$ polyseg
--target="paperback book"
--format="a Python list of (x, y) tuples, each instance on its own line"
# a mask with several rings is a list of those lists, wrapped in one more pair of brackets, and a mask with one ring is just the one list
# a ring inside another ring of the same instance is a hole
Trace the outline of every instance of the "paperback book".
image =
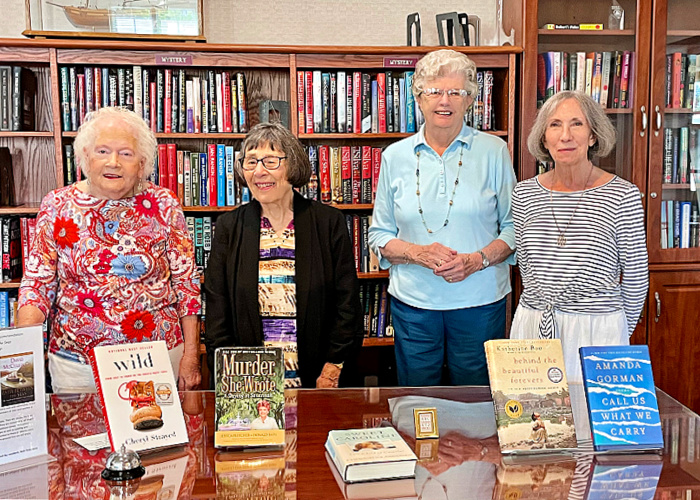
[(281, 446), (285, 444), (284, 395), (284, 362), (281, 348), (265, 347), (229, 347), (216, 349), (215, 357), (216, 411), (215, 434), (215, 447), (238, 447)]
[(663, 437), (649, 353), (647, 345), (634, 345), (632, 346), (596, 346), (580, 348), (581, 363), (594, 449), (600, 451), (663, 450)]
[(574, 422), (560, 339), (538, 339), (534, 340), (493, 340), (484, 342), (499, 441), (503, 454), (519, 453), (559, 452), (577, 447)]
[(181, 445), (189, 440), (168, 350), (165, 341), (156, 341), (96, 347), (90, 358), (96, 378), (96, 382), (112, 450), (117, 450), (124, 444), (130, 449), (138, 452)]
[(325, 446), (326, 450), (337, 469), (343, 481), (349, 483), (385, 479), (396, 479), (414, 477), (417, 457), (393, 427), (384, 427), (371, 429), (337, 430), (330, 431)]

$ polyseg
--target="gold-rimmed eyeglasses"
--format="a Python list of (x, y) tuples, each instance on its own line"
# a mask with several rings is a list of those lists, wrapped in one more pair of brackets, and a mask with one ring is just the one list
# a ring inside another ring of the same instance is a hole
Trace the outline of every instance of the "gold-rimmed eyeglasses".
[(275, 170), (279, 168), (282, 160), (287, 158), (286, 156), (282, 157), (276, 156), (268, 156), (258, 159), (254, 157), (247, 157), (238, 162), (244, 171), (254, 171), (257, 167), (258, 163), (262, 163), (263, 167), (267, 170)]
[(421, 94), (430, 99), (436, 99), (442, 97), (445, 93), (451, 99), (455, 99), (465, 98), (471, 95), (471, 93), (464, 89), (445, 89), (431, 88), (427, 88), (422, 90)]

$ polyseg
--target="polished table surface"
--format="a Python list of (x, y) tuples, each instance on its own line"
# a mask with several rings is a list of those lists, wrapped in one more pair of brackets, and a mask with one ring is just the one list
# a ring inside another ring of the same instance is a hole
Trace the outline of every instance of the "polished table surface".
[[(503, 465), (496, 436), (483, 431), (494, 427), (490, 393), (488, 387), (432, 387), (428, 388), (378, 388), (286, 391), (287, 449), (240, 453), (217, 450), (213, 446), (215, 404), (213, 392), (188, 392), (181, 395), (190, 441), (188, 446), (144, 458), (144, 465), (176, 470), (178, 498), (315, 499), (370, 498), (440, 498), (459, 499), (584, 498), (591, 458), (581, 458), (571, 474), (562, 481), (544, 479), (548, 473), (553, 477), (567, 469), (563, 461), (547, 464), (537, 458), (513, 465)], [(72, 438), (105, 432), (99, 403), (95, 395), (50, 396), (49, 425), (49, 450), (58, 460), (41, 468), (15, 473), (13, 481), (47, 484), (47, 488), (13, 489), (18, 499), (45, 491), (51, 499), (110, 498), (110, 491), (100, 476), (109, 450), (89, 452), (75, 443)], [(346, 487), (337, 482), (325, 456), (324, 445), (329, 430), (370, 427), (391, 423), (397, 427), (420, 457), (415, 480), (367, 483)], [(700, 499), (700, 418), (664, 393), (658, 392), (665, 442), (663, 462), (655, 462), (658, 470), (663, 465), (655, 492), (629, 498)], [(412, 436), (412, 407), (437, 406), (441, 434), (439, 440), (416, 442)], [(156, 492), (135, 497), (165, 500), (173, 497), (173, 492)], [(515, 489), (506, 483), (514, 477), (529, 478)], [(0, 477), (0, 490), (9, 495), (7, 478)], [(638, 462), (639, 455), (622, 459), (622, 464)], [(396, 397), (391, 413), (388, 401)], [(645, 484), (655, 486), (657, 480), (653, 478)], [(597, 496), (594, 498), (622, 498), (618, 496)]]

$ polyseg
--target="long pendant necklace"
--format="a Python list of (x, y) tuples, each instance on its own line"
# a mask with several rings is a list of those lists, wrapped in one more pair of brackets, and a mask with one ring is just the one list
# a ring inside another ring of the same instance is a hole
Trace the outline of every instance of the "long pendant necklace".
[(589, 173), (578, 201), (564, 229), (560, 229), (555, 213), (553, 205), (553, 194), (554, 179), (552, 182), (552, 189), (550, 189), (550, 207), (553, 219), (558, 232), (557, 242), (557, 246), (561, 248), (565, 247), (567, 242), (565, 234), (573, 219), (577, 210), (578, 209), (586, 191), (586, 187), (591, 177), (593, 170), (593, 166), (592, 163)]
[(436, 233), (448, 225), (449, 219), (453, 204), (456, 190), (459, 182), (459, 176), (461, 172), (463, 152), (464, 150), (464, 145), (461, 146), (457, 172), (452, 193), (449, 201), (447, 214), (443, 225), (438, 229), (433, 231), (433, 230), (429, 228), (424, 217), (420, 195), (420, 150), (416, 154), (417, 159), (416, 174), (416, 193), (418, 200), (418, 209), (422, 223), (429, 234)]

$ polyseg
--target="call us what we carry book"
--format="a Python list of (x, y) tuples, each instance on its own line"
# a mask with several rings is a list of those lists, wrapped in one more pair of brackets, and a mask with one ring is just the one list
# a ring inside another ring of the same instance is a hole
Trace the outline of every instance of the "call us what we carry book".
[(500, 447), (503, 454), (517, 454), (565, 451), (575, 449), (577, 445), (575, 428), (560, 339), (506, 340), (490, 340), (484, 343)]
[(647, 345), (633, 345), (629, 346), (601, 346), (581, 347), (580, 352), (583, 380), (591, 426), (593, 444), (596, 451), (614, 451), (659, 450), (663, 449), (663, 436), (649, 353)]

